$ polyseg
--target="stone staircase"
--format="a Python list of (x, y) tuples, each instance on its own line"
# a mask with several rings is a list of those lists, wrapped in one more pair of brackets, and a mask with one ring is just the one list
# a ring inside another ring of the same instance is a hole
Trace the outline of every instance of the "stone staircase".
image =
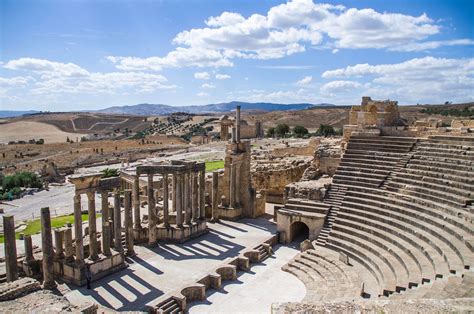
[(170, 298), (158, 304), (156, 308), (155, 313), (172, 314), (179, 314), (184, 313), (180, 307), (180, 306), (177, 300), (173, 298)]
[(315, 240), (315, 244), (323, 247), (326, 243), (330, 233), (332, 229), (332, 226), (336, 220), (341, 203), (342, 205), (347, 188), (333, 184), (328, 191), (324, 200), (324, 203), (330, 204), (331, 206), (325, 219), (323, 227), (319, 234), (317, 239)]

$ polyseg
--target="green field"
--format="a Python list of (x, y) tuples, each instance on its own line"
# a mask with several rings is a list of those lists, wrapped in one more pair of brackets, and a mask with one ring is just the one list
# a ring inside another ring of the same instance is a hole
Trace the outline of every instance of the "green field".
[[(23, 231), (15, 233), (18, 240), (20, 234), (31, 235), (38, 234), (41, 230), (41, 226), (40, 219), (35, 219), (37, 220), (32, 220), (27, 222), (27, 227)], [(68, 223), (74, 223), (74, 215), (67, 215), (55, 217), (51, 219), (52, 228), (64, 227)], [(82, 214), (82, 221), (88, 221), (88, 214)], [(0, 234), (0, 243), (4, 243), (4, 236)], [(97, 219), (102, 215), (97, 214)]]
[(216, 170), (224, 168), (224, 160), (220, 160), (216, 161), (207, 161), (205, 162), (206, 172), (210, 172)]

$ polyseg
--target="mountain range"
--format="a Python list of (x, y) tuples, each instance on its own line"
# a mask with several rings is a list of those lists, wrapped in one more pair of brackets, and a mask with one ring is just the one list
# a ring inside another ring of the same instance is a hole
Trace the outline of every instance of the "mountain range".
[(317, 107), (335, 106), (336, 105), (326, 103), (316, 104), (305, 103), (289, 104), (267, 103), (264, 102), (252, 103), (232, 101), (232, 102), (203, 105), (177, 106), (172, 106), (161, 104), (140, 104), (129, 106), (114, 106), (99, 110), (96, 112), (120, 114), (141, 115), (163, 115), (178, 112), (183, 112), (197, 114), (223, 112), (229, 112), (235, 109), (237, 105), (240, 105), (242, 110), (251, 111), (276, 111), (299, 110)]
[[(218, 113), (235, 111), (236, 106), (240, 105), (242, 110), (249, 111), (261, 111), (265, 112), (276, 111), (301, 110), (318, 107), (331, 107), (336, 105), (326, 103), (314, 104), (307, 103), (285, 104), (261, 102), (253, 103), (232, 101), (232, 102), (212, 104), (203, 105), (173, 106), (161, 104), (143, 104), (119, 106), (114, 106), (93, 111), (89, 110), (86, 112), (94, 112), (114, 114), (139, 115), (165, 115), (178, 112), (183, 112), (195, 114)], [(15, 117), (28, 114), (42, 113), (39, 111), (30, 110), (28, 111), (0, 110), (0, 118)]]

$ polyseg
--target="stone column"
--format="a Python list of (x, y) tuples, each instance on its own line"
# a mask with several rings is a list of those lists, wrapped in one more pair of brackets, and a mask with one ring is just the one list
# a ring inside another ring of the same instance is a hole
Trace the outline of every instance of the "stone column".
[(55, 246), (55, 253), (54, 257), (57, 259), (62, 259), (60, 258), (64, 257), (63, 250), (63, 233), (61, 229), (56, 229), (54, 230)]
[(195, 171), (192, 174), (192, 211), (193, 221), (195, 222), (198, 220), (199, 216), (199, 210), (198, 199), (199, 195), (198, 184), (198, 175)]
[(41, 209), (41, 226), (42, 246), (43, 260), (42, 258), (43, 278), (43, 289), (53, 289), (57, 286), (54, 280), (53, 249), (52, 237), (51, 230), (51, 226), (50, 211), (48, 207), (46, 207)]
[(7, 281), (10, 282), (15, 281), (18, 277), (17, 254), (15, 234), (14, 217), (13, 215), (3, 215), (4, 240), (4, 248), (6, 267), (6, 273)]
[(237, 106), (236, 109), (236, 142), (240, 142), (240, 111), (241, 107), (239, 106)]
[(236, 143), (237, 141), (237, 132), (235, 127), (232, 127), (232, 143)]
[(65, 256), (65, 260), (66, 262), (70, 262), (74, 261), (73, 251), (72, 234), (72, 229), (71, 227), (67, 227), (64, 232), (64, 236)]
[(191, 194), (190, 187), (190, 174), (188, 170), (184, 175), (184, 201), (185, 219), (185, 223), (188, 225), (192, 224), (191, 223), (191, 213), (190, 198)]
[(169, 225), (169, 200), (168, 181), (168, 174), (166, 173), (164, 174), (163, 175), (163, 218), (165, 227), (168, 227)]
[(78, 265), (82, 265), (84, 261), (83, 237), (82, 223), (81, 206), (81, 197), (79, 193), (74, 196), (74, 215), (75, 241), (76, 261)]
[(103, 227), (104, 223), (108, 221), (110, 215), (109, 211), (108, 196), (108, 192), (106, 191), (102, 191), (101, 194), (101, 210), (102, 216), (101, 218)]
[(92, 260), (98, 260), (98, 249), (97, 236), (96, 219), (95, 196), (95, 192), (87, 192), (88, 202), (88, 213), (89, 235), (89, 258)]
[(212, 178), (212, 217), (211, 219), (213, 222), (218, 221), (219, 217), (218, 216), (218, 172), (214, 170)]
[(199, 216), (201, 219), (205, 219), (205, 170), (202, 170), (200, 173), (199, 192)]
[(126, 255), (131, 256), (135, 255), (134, 248), (133, 227), (132, 214), (131, 201), (131, 197), (132, 191), (130, 190), (125, 190), (124, 193), (124, 215), (125, 221), (126, 243), (127, 250)]
[(106, 256), (110, 256), (111, 254), (111, 241), (112, 243), (111, 236), (111, 225), (110, 220), (108, 221), (103, 222), (102, 229), (102, 250), (104, 255)]
[(236, 207), (235, 200), (235, 189), (236, 181), (235, 179), (236, 175), (236, 171), (235, 164), (232, 162), (230, 169), (230, 179), (229, 190), (230, 206), (231, 208), (235, 208)]
[(176, 192), (175, 200), (176, 206), (175, 204), (176, 214), (176, 223), (178, 227), (182, 227), (183, 222), (182, 207), (182, 182), (181, 184), (182, 178), (182, 174), (178, 173), (175, 174), (176, 178), (176, 188), (175, 192)]
[(240, 207), (241, 202), (240, 197), (240, 188), (241, 184), (240, 179), (240, 172), (241, 164), (239, 163), (238, 165), (237, 163), (234, 169), (236, 170), (235, 177), (235, 202), (237, 207)]
[(25, 258), (24, 263), (29, 265), (30, 264), (35, 261), (35, 259), (33, 253), (33, 247), (31, 235), (25, 235), (24, 238), (25, 256)]
[(157, 235), (155, 213), (155, 203), (153, 185), (153, 174), (148, 174), (147, 194), (148, 200), (148, 215), (149, 239), (148, 243), (149, 245), (153, 245), (156, 243), (157, 239)]
[(114, 192), (114, 227), (113, 225), (114, 231), (114, 246), (115, 250), (119, 252), (123, 252), (122, 242), (121, 225), (121, 213), (120, 200), (120, 196), (119, 192)]
[(141, 229), (141, 225), (140, 204), (140, 193), (139, 180), (139, 176), (135, 174), (133, 185), (132, 184), (133, 188), (132, 200), (134, 215), (134, 229), (139, 230)]
[(175, 172), (173, 175), (172, 173), (172, 211), (175, 212), (176, 212), (176, 198), (177, 180), (177, 176)]

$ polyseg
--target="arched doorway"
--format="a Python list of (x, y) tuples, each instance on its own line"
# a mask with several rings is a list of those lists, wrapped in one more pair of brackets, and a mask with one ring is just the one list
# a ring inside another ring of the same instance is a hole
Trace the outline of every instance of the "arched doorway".
[(291, 233), (291, 237), (290, 242), (296, 241), (301, 242), (304, 240), (309, 238), (309, 228), (305, 223), (301, 222), (294, 222), (290, 227)]

